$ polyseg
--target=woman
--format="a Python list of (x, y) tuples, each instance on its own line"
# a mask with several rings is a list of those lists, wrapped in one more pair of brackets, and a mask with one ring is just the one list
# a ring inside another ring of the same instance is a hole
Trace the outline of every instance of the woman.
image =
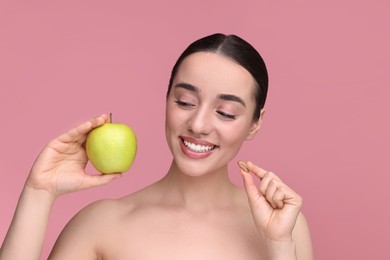
[[(173, 68), (166, 99), (166, 138), (173, 156), (171, 167), (161, 180), (137, 192), (117, 200), (104, 200), (91, 204), (76, 215), (64, 229), (51, 252), (50, 259), (275, 259), (312, 259), (311, 241), (306, 221), (300, 211), (302, 199), (273, 173), (269, 172), (250, 162), (246, 163), (249, 173), (241, 169), (245, 190), (236, 187), (228, 178), (228, 164), (238, 152), (243, 142), (252, 138), (259, 130), (263, 116), (268, 84), (266, 67), (261, 57), (252, 46), (237, 36), (231, 35), (214, 34), (196, 41), (185, 50)], [(108, 183), (121, 175), (87, 176), (84, 171), (87, 159), (83, 144), (89, 131), (105, 122), (108, 116), (101, 115), (73, 129), (50, 142), (43, 150), (34, 164), (25, 185), (14, 217), (0, 254), (0, 259), (39, 259), (50, 210), (56, 198), (62, 194)], [(254, 177), (261, 180), (259, 188), (255, 186)]]

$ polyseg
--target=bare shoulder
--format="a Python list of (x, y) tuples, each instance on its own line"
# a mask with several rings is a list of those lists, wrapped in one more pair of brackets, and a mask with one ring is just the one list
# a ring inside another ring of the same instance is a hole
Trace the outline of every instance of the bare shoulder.
[(94, 202), (90, 204), (78, 212), (71, 220), (68, 224), (66, 228), (69, 228), (75, 225), (80, 232), (81, 232), (89, 227), (97, 232), (104, 232), (103, 228), (108, 226), (107, 231), (112, 229), (114, 226), (118, 226), (124, 219), (129, 217), (134, 210), (138, 208), (148, 194), (147, 189), (144, 189), (121, 198), (115, 199), (105, 199)]
[(118, 199), (107, 199), (94, 202), (90, 204), (78, 212), (67, 224), (61, 233), (54, 246), (49, 259), (102, 259), (102, 246), (107, 245), (106, 241), (115, 241), (119, 231), (130, 214), (137, 204), (136, 196), (130, 195), (126, 197)]
[[(116, 211), (112, 208), (118, 208), (118, 203), (112, 200), (96, 201), (80, 211), (70, 220), (62, 231), (55, 244), (49, 257), (49, 259), (98, 259), (97, 241), (98, 243), (97, 235), (101, 233), (101, 229), (105, 229), (112, 219), (116, 217), (111, 213)], [(100, 222), (100, 226), (96, 224)]]
[(293, 238), (296, 244), (297, 252), (298, 259), (303, 260), (312, 260), (313, 258), (313, 253), (311, 240), (309, 226), (307, 221), (303, 213), (301, 211), (297, 219), (296, 224), (293, 231)]
[(116, 199), (105, 199), (93, 202), (78, 212), (72, 219), (67, 226), (71, 225), (82, 224), (83, 228), (84, 227), (92, 226), (96, 230), (98, 223), (105, 223), (108, 225), (117, 225), (120, 220), (125, 216), (128, 217), (132, 215), (130, 214), (148, 199), (150, 191), (149, 193), (150, 188), (148, 187), (138, 191), (130, 194), (124, 197)]

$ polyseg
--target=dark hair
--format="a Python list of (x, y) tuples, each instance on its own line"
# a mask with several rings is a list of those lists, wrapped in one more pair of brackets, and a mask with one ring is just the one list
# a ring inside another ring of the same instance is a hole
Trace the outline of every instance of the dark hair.
[(265, 63), (264, 63), (263, 59), (254, 47), (241, 38), (235, 35), (225, 35), (220, 33), (216, 33), (205, 37), (198, 40), (189, 45), (177, 60), (172, 70), (169, 82), (169, 85), (167, 93), (168, 98), (174, 78), (175, 77), (179, 67), (185, 58), (194, 53), (199, 52), (208, 52), (217, 53), (229, 58), (239, 64), (249, 72), (254, 79), (256, 84), (255, 89), (255, 100), (256, 106), (253, 117), (254, 120), (258, 120), (260, 116), (260, 112), (264, 105), (266, 100), (268, 88), (268, 75)]

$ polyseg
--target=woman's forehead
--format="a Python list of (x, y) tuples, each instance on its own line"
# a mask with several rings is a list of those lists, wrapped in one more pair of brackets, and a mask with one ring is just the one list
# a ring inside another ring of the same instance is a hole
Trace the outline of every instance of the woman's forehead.
[(239, 92), (247, 90), (252, 90), (255, 83), (253, 78), (249, 72), (242, 66), (230, 59), (217, 53), (205, 52), (197, 52), (186, 57), (181, 64), (175, 77), (174, 82), (183, 82), (193, 84), (200, 88), (204, 87), (211, 88), (209, 87), (217, 88), (221, 91), (235, 92)]

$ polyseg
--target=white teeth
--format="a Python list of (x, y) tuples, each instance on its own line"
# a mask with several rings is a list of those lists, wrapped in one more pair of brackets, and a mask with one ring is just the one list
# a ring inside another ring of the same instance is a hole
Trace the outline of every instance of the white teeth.
[(183, 142), (188, 149), (195, 152), (206, 152), (211, 150), (215, 148), (215, 146), (208, 146), (202, 145), (191, 143), (185, 140), (183, 140)]

